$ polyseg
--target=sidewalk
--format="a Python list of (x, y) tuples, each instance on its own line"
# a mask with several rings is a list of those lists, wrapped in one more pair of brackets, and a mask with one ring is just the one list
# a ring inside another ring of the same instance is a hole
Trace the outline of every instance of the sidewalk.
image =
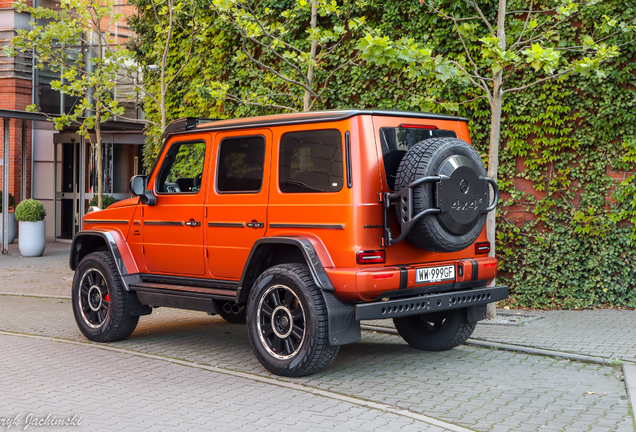
[[(27, 413), (35, 407), (58, 410), (55, 414), (84, 414), (88, 425), (106, 425), (108, 417), (81, 402), (96, 384), (126, 390), (125, 382), (132, 382), (139, 402), (128, 415), (118, 405), (113, 412), (119, 423), (109, 430), (137, 430), (136, 419), (152, 430), (190, 430), (193, 423), (181, 422), (180, 416), (198, 415), (193, 424), (209, 430), (212, 424), (226, 425), (233, 421), (244, 430), (268, 429), (283, 430), (280, 415), (273, 421), (269, 410), (291, 390), (300, 391), (293, 399), (303, 401), (297, 413), (280, 411), (292, 421), (291, 429), (338, 430), (338, 418), (345, 422), (347, 430), (462, 430), (526, 432), (540, 431), (606, 431), (635, 432), (626, 386), (633, 401), (636, 396), (636, 326), (636, 312), (623, 310), (557, 311), (499, 311), (500, 316), (525, 315), (523, 325), (478, 324), (470, 343), (448, 351), (431, 353), (412, 349), (395, 334), (391, 320), (364, 321), (376, 331), (364, 331), (360, 343), (343, 346), (333, 364), (323, 372), (297, 380), (272, 376), (255, 360), (244, 327), (198, 312), (161, 308), (142, 318), (135, 332), (125, 341), (107, 344), (88, 343), (74, 323), (70, 299), (72, 273), (68, 267), (69, 244), (48, 243), (44, 258), (22, 258), (13, 244), (9, 256), (0, 256), (0, 342), (5, 347), (0, 359), (22, 384), (19, 391), (0, 396), (0, 405), (11, 407), (11, 412), (0, 411), (0, 419), (8, 414)], [(215, 397), (214, 387), (225, 394), (223, 400), (244, 402), (242, 413), (207, 412), (207, 404), (180, 406), (176, 413), (170, 410), (183, 398)], [(78, 381), (89, 383), (69, 402), (50, 403), (49, 393)], [(118, 372), (90, 379), (81, 372), (99, 356), (102, 349), (112, 353), (104, 356), (105, 369)], [(253, 400), (239, 390), (246, 385), (243, 379), (268, 384), (254, 391)], [(603, 360), (594, 364), (563, 358), (566, 353), (577, 353)], [(51, 381), (29, 380), (32, 368), (50, 371)], [(147, 359), (181, 365), (166, 375), (167, 366)], [(66, 367), (70, 358), (79, 359), (81, 367)], [(213, 387), (208, 391), (193, 384), (204, 381)], [(151, 408), (159, 417), (144, 416), (145, 407)], [(111, 391), (111, 397), (126, 397), (126, 391)], [(115, 365), (136, 364), (129, 372)], [(552, 350), (548, 353), (528, 354), (532, 349)], [(153, 384), (154, 377), (166, 378), (158, 387)], [(211, 374), (191, 372), (191, 368), (207, 370)], [(36, 354), (25, 357), (20, 354), (33, 350)], [(144, 361), (135, 361), (131, 356), (147, 357)]]

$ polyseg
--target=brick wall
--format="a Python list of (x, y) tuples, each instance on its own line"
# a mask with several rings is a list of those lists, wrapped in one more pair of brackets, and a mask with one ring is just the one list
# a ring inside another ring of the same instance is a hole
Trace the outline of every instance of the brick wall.
[[(22, 196), (23, 157), (22, 153), (23, 133), (23, 120), (11, 119), (9, 123), (9, 192), (14, 195), (18, 202)], [(0, 83), (0, 109), (25, 110), (27, 106), (31, 104), (31, 81), (17, 78), (1, 78)], [(26, 122), (26, 152), (24, 156), (26, 164), (26, 180), (25, 191), (26, 197), (30, 199), (31, 181), (31, 160), (32, 156), (31, 143), (32, 130), (30, 122)], [(0, 158), (4, 153), (3, 143), (4, 137), (4, 121), (0, 118)], [(0, 187), (1, 189), (4, 173), (4, 165), (0, 169)], [(0, 8), (3, 3), (0, 1)]]

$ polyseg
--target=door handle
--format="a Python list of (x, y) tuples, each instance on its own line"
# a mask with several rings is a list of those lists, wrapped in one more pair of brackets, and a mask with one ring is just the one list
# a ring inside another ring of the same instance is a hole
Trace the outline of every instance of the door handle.
[(262, 228), (264, 227), (264, 223), (262, 222), (250, 222), (246, 223), (246, 226), (252, 228)]
[(200, 226), (200, 221), (195, 221), (189, 220), (191, 221), (186, 221), (183, 223), (187, 226), (194, 227), (196, 227)]

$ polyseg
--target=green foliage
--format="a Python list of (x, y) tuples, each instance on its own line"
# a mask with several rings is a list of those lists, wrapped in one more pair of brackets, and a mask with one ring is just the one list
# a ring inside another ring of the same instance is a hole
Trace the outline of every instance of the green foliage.
[(44, 205), (40, 201), (33, 199), (28, 199), (20, 202), (17, 206), (15, 210), (15, 217), (17, 221), (37, 222), (38, 221), (44, 220), (47, 214)]
[[(613, 35), (618, 52), (600, 68), (591, 65), (589, 74), (575, 73), (506, 95), (503, 105), (499, 179), (501, 201), (498, 210), (498, 231), (497, 248), (500, 261), (500, 283), (511, 286), (511, 305), (545, 308), (576, 308), (609, 305), (636, 307), (636, 277), (631, 263), (636, 262), (635, 232), (629, 220), (636, 221), (636, 150), (633, 139), (636, 133), (636, 48), (632, 36)], [(443, 79), (458, 74), (449, 59), (463, 65), (469, 62), (452, 23), (434, 13), (430, 13), (417, 1), (369, 0), (362, 2), (338, 2), (341, 8), (348, 5), (351, 17), (365, 17), (365, 25), (349, 31), (317, 71), (317, 80), (324, 80), (333, 73), (314, 109), (355, 108), (394, 109), (453, 113), (470, 119), (471, 141), (484, 157), (489, 146), (490, 105), (467, 79)], [(240, 34), (217, 19), (214, 11), (201, 7), (195, 18), (202, 29), (191, 63), (176, 81), (167, 101), (170, 119), (188, 116), (230, 118), (283, 112), (271, 106), (242, 104), (219, 97), (224, 93), (249, 95), (262, 88), (262, 72), (242, 55)], [(509, 81), (510, 86), (521, 87), (546, 76), (544, 66), (559, 72), (567, 65), (586, 67), (597, 53), (566, 49), (571, 46), (599, 44), (604, 37), (636, 17), (636, 0), (595, 2), (593, 9), (575, 10), (576, 2), (540, 2), (559, 8), (558, 34), (551, 35), (555, 44), (542, 46), (559, 51), (558, 60), (551, 51), (532, 54), (516, 53), (524, 66)], [(395, 41), (396, 55), (423, 62), (430, 55), (435, 66), (416, 74), (403, 60), (399, 70), (389, 64), (350, 62), (367, 29), (372, 29), (368, 37)], [(483, 41), (483, 24), (462, 21), (460, 31), (478, 54), (489, 41)], [(488, 69), (517, 60), (491, 45), (484, 61), (490, 62)], [(160, 134), (152, 133), (143, 151), (150, 167), (161, 144)], [(295, 6), (292, 0), (265, 0), (261, 7), (281, 12)], [(453, 2), (445, 12), (465, 15), (472, 10), (472, 2)], [(479, 2), (486, 17), (493, 19), (498, 4)], [(625, 181), (616, 181), (608, 176), (608, 170), (629, 171)], [(509, 32), (509, 44), (514, 43), (513, 34), (520, 32), (525, 22), (520, 14), (515, 21), (516, 30)], [(527, 9), (530, 1), (509, 1), (509, 10)], [(336, 16), (321, 17), (321, 26), (337, 24)], [(160, 112), (149, 106), (145, 114), (156, 121)], [(289, 31), (300, 34), (307, 29), (299, 23), (297, 28), (290, 25)], [(549, 26), (537, 16), (536, 29)], [(177, 54), (169, 62), (175, 67), (181, 63)], [(593, 43), (580, 35), (594, 35)], [(574, 21), (563, 19), (576, 14)], [(531, 17), (527, 26), (535, 26)]]
[[(11, 208), (15, 207), (15, 200), (14, 196), (10, 193), (9, 194), (8, 204), (9, 208)], [(3, 207), (3, 191), (0, 191), (0, 213), (2, 213)]]
[[(117, 202), (117, 200), (111, 196), (109, 195), (103, 195), (103, 207), (104, 209)], [(98, 196), (94, 195), (89, 202), (89, 206), (98, 206)]]
[[(65, 94), (78, 97), (73, 111), (51, 119), (58, 131), (74, 122), (79, 122), (81, 132), (87, 139), (97, 123), (108, 121), (114, 115), (123, 115), (123, 110), (113, 98), (119, 66), (116, 51), (112, 49), (117, 42), (104, 26), (106, 22), (119, 20), (122, 15), (114, 13), (114, 0), (67, 0), (60, 3), (58, 8), (52, 9), (45, 7), (30, 7), (25, 0), (18, 0), (14, 5), (17, 12), (28, 13), (31, 17), (31, 30), (18, 29), (11, 45), (4, 48), (8, 55), (15, 56), (18, 51), (31, 53), (36, 58), (35, 68), (60, 73), (60, 78), (51, 81), (51, 88)], [(79, 50), (77, 46), (86, 46), (86, 50)], [(35, 110), (36, 106), (30, 106), (28, 110)]]

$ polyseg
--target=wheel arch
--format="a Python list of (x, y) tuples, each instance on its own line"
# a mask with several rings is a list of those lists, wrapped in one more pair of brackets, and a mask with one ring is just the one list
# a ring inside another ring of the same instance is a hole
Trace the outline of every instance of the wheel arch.
[(238, 304), (246, 303), (253, 284), (260, 274), (269, 268), (279, 264), (292, 263), (306, 264), (315, 283), (321, 290), (331, 292), (335, 290), (326, 272), (313, 243), (308, 238), (302, 237), (289, 236), (285, 237), (270, 237), (262, 238), (255, 242), (245, 264), (236, 298)]
[(131, 253), (125, 241), (119, 232), (115, 231), (97, 230), (91, 230), (89, 231), (80, 231), (74, 237), (69, 258), (69, 266), (71, 270), (75, 271), (81, 260), (88, 254), (99, 251), (106, 251), (110, 253), (115, 263), (125, 289), (128, 290), (128, 285), (125, 280), (124, 276), (139, 273)]

